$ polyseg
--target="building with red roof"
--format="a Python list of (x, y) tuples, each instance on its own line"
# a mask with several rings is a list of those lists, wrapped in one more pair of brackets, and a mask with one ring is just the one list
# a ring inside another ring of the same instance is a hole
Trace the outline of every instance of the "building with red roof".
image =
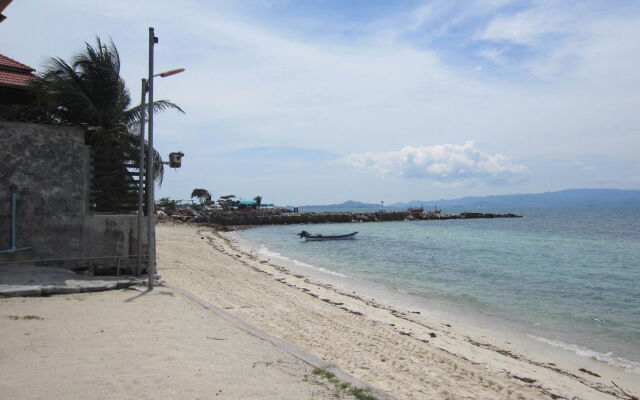
[(25, 104), (29, 102), (30, 98), (27, 90), (30, 82), (37, 78), (34, 74), (35, 69), (5, 56), (0, 53), (0, 105)]

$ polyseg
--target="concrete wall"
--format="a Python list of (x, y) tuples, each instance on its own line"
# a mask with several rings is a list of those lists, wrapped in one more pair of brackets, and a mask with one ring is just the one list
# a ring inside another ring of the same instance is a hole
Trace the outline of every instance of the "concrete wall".
[[(89, 213), (88, 203), (90, 170), (89, 147), (84, 144), (84, 132), (82, 128), (29, 123), (0, 121), (0, 251), (10, 248), (10, 185), (15, 185), (18, 194), (17, 247), (31, 247), (31, 249), (9, 253), (0, 253), (0, 265), (11, 261), (42, 260), (113, 256), (125, 256), (136, 253), (136, 215), (110, 215)], [(89, 261), (85, 259), (37, 263), (76, 268), (96, 265), (106, 267), (117, 265), (117, 261)]]

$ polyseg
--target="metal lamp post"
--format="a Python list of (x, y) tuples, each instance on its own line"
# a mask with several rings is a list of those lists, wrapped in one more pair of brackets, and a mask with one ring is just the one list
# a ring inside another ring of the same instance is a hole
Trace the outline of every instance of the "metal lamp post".
[(143, 211), (144, 195), (145, 159), (144, 149), (145, 141), (145, 122), (146, 114), (145, 109), (146, 103), (146, 94), (147, 88), (146, 79), (142, 78), (141, 99), (141, 115), (139, 139), (139, 158), (138, 199), (138, 214), (137, 218), (138, 232), (137, 265), (136, 276), (142, 273), (142, 261), (143, 257), (142, 253), (143, 249), (142, 236), (142, 225), (144, 210)]
[[(153, 139), (153, 109), (154, 105), (153, 90), (153, 78), (159, 76), (164, 78), (184, 71), (184, 67), (154, 74), (154, 45), (158, 43), (158, 39), (154, 33), (154, 27), (149, 27), (149, 69), (148, 78), (142, 80), (142, 85), (143, 89), (141, 106), (142, 108), (142, 113), (140, 133), (140, 141), (141, 145), (140, 150), (140, 173), (138, 213), (139, 217), (138, 224), (140, 238), (141, 238), (142, 224), (141, 220), (142, 212), (143, 185), (142, 177), (144, 173), (144, 162), (142, 161), (144, 156), (144, 123), (145, 115), (144, 108), (145, 94), (148, 93), (149, 98), (147, 106), (148, 108), (148, 136), (146, 180), (147, 184), (147, 257), (148, 289), (153, 290), (153, 281), (156, 269), (155, 266), (155, 223), (154, 218), (155, 214), (154, 193), (155, 169)], [(142, 243), (139, 239), (138, 256), (138, 267), (140, 272), (142, 263)]]
[(148, 144), (147, 163), (148, 167), (147, 174), (147, 259), (148, 289), (153, 291), (153, 281), (155, 273), (155, 222), (154, 217), (155, 213), (154, 200), (154, 192), (155, 170), (154, 159), (153, 136), (153, 113), (154, 101), (153, 97), (154, 45), (158, 42), (158, 38), (154, 35), (154, 27), (149, 27), (149, 60), (148, 65), (149, 71), (148, 75), (147, 88), (149, 98), (148, 107)]

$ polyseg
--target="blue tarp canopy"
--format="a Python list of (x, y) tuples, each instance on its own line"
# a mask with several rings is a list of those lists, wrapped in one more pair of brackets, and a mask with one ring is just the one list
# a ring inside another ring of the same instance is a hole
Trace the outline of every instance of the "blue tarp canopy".
[(248, 205), (257, 205), (257, 202), (254, 200), (241, 200), (240, 199), (239, 204)]

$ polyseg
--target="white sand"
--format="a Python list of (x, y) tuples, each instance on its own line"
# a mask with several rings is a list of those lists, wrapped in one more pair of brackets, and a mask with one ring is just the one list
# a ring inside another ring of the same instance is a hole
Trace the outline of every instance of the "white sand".
[[(335, 395), (335, 386), (312, 375), (310, 366), (267, 342), (245, 332), (187, 298), (160, 286), (150, 294), (127, 290), (40, 297), (0, 299), (0, 399), (68, 399), (72, 400), (111, 399), (320, 399), (353, 398)], [(24, 316), (36, 316), (43, 319), (23, 319)]]
[(527, 353), (499, 340), (489, 338), (471, 330), (448, 326), (442, 322), (401, 310), (396, 310), (379, 302), (294, 273), (239, 248), (227, 238), (207, 228), (164, 223), (157, 227), (159, 272), (165, 280), (195, 293), (251, 324), (330, 362), (368, 383), (402, 399), (525, 399), (544, 398), (601, 399), (630, 398), (610, 382), (615, 382), (628, 393), (640, 394), (640, 380), (637, 375), (585, 358), (583, 367), (600, 375), (596, 377), (578, 370), (579, 366), (567, 363), (559, 353), (558, 359)]

